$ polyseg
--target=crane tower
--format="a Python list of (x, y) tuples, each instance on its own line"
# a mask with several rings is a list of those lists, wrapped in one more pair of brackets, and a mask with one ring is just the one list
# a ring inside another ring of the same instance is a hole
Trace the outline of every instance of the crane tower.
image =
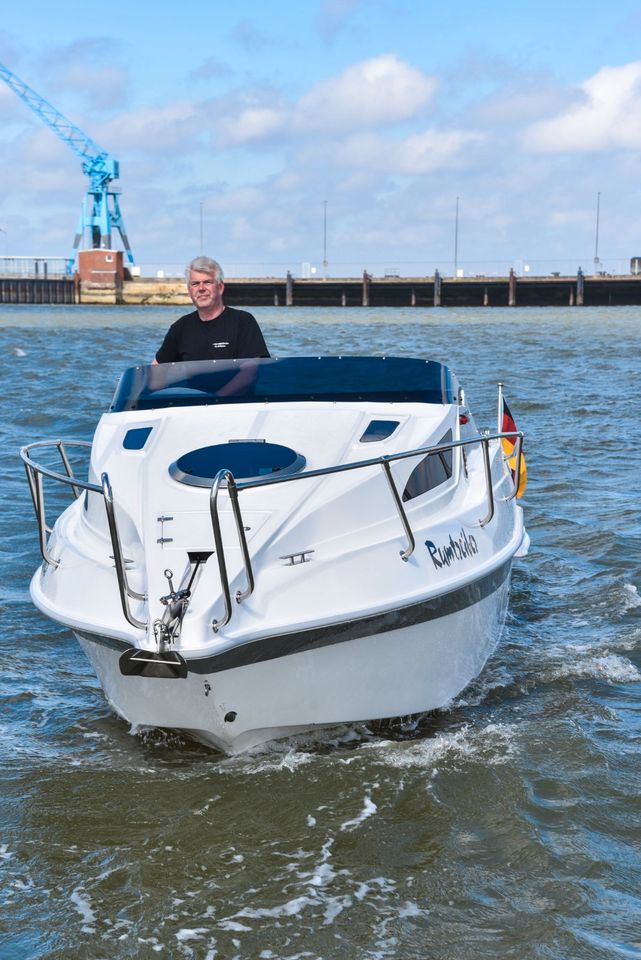
[(118, 199), (119, 191), (111, 184), (119, 178), (119, 162), (6, 67), (0, 64), (0, 77), (33, 111), (82, 161), (82, 170), (89, 178), (90, 184), (83, 198), (77, 229), (70, 256), (67, 262), (67, 273), (73, 273), (77, 252), (88, 233), (90, 239), (89, 248), (112, 249), (112, 231), (118, 230), (129, 262), (133, 267), (134, 260), (125, 229)]

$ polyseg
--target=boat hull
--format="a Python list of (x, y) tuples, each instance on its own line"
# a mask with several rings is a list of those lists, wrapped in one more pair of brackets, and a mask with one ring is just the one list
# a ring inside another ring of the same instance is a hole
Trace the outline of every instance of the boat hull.
[(235, 649), (233, 659), (226, 654), (187, 660), (188, 671), (186, 679), (121, 675), (118, 662), (126, 646), (123, 641), (75, 630), (76, 636), (93, 666), (111, 705), (119, 715), (134, 726), (176, 729), (229, 755), (263, 743), (305, 731), (347, 723), (396, 717), (428, 711), (446, 705), (479, 674), (499, 639), (508, 602), (510, 562), (491, 575), (454, 594), (364, 620), (335, 624), (289, 637), (263, 638)]

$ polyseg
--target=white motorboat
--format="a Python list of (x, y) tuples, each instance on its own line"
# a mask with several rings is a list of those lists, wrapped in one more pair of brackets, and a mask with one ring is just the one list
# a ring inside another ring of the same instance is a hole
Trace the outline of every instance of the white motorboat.
[[(109, 411), (101, 417), (92, 444), (60, 440), (32, 443), (21, 450), (34, 503), (43, 562), (30, 582), (33, 602), (45, 615), (73, 630), (86, 653), (114, 710), (133, 726), (177, 729), (228, 754), (308, 729), (421, 713), (445, 705), (478, 675), (497, 642), (505, 616), (512, 560), (526, 551), (528, 540), (516, 496), (522, 471), (521, 434), (514, 429), (478, 432), (457, 379), (442, 364), (418, 359), (325, 357), (180, 363), (130, 368), (122, 376)], [(75, 497), (51, 528), (46, 523), (45, 494), (52, 482), (65, 484)], [(91, 449), (86, 481), (74, 463)]]

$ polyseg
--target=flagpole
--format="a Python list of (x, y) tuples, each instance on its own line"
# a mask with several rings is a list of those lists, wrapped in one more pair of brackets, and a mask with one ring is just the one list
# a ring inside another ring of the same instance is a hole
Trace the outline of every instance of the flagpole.
[(502, 432), (503, 410), (503, 391), (504, 383), (499, 381), (497, 385), (498, 389), (498, 400), (497, 423), (497, 432)]

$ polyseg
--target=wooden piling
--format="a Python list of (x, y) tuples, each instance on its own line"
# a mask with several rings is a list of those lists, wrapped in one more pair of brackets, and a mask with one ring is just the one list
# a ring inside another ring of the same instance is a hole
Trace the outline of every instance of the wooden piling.
[(289, 307), (293, 306), (294, 301), (293, 292), (293, 279), (292, 275), (290, 271), (288, 271), (286, 277), (286, 306)]
[(576, 293), (576, 306), (584, 306), (584, 275), (582, 269), (579, 267), (577, 274)]
[(508, 284), (508, 306), (516, 306), (516, 276), (514, 270), (514, 268), (510, 268)]
[(435, 270), (434, 277), (434, 283), (433, 304), (436, 308), (441, 306), (441, 284), (442, 286), (441, 276), (438, 270)]
[(370, 290), (370, 285), (371, 277), (365, 269), (363, 273), (362, 284), (362, 307), (369, 307), (370, 298), (369, 294)]

